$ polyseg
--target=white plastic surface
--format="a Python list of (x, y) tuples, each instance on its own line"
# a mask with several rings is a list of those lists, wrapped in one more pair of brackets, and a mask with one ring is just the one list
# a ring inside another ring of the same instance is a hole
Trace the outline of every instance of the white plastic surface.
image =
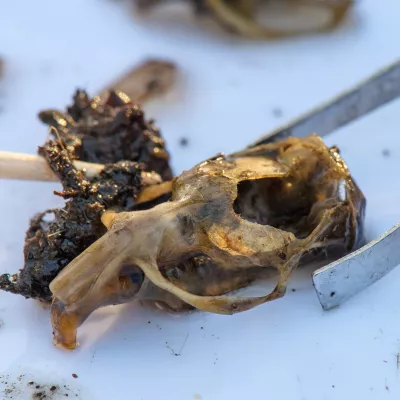
[[(189, 17), (170, 16), (142, 19), (134, 18), (122, 2), (101, 0), (26, 0), (0, 1), (0, 52), (6, 62), (5, 76), (0, 82), (0, 150), (34, 153), (45, 140), (48, 130), (37, 120), (36, 113), (43, 108), (65, 108), (77, 87), (86, 88), (93, 94), (146, 56), (167, 57), (179, 64), (182, 74), (179, 85), (170, 95), (147, 106), (147, 116), (155, 118), (167, 141), (176, 173), (216, 153), (237, 150), (263, 134), (343, 90), (400, 56), (400, 3), (396, 0), (359, 2), (350, 21), (333, 34), (275, 42), (250, 42), (220, 33), (206, 31)], [(0, 292), (0, 377), (0, 399), (30, 399), (36, 388), (26, 383), (31, 380), (44, 388), (50, 398), (108, 399), (159, 400), (224, 400), (261, 399), (294, 400), (399, 399), (400, 390), (400, 268), (336, 310), (323, 312), (312, 285), (310, 268), (297, 271), (284, 298), (234, 316), (222, 316), (196, 312), (175, 317), (137, 305), (110, 307), (94, 313), (79, 331), (80, 347), (72, 354), (52, 347), (49, 311), (21, 297)], [(400, 100), (330, 136), (326, 143), (338, 145), (354, 176), (368, 199), (366, 229), (369, 238), (373, 238), (400, 220)], [(0, 273), (17, 271), (23, 264), (22, 251), (25, 231), (32, 214), (61, 203), (52, 193), (55, 184), (0, 181)], [(179, 140), (184, 137), (190, 142), (186, 148), (180, 147)], [(62, 385), (58, 391), (50, 392), (51, 385)]]

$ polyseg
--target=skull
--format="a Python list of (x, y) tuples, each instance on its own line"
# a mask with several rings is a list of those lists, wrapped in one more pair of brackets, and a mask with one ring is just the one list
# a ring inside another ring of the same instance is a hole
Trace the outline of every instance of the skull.
[[(281, 37), (325, 31), (336, 28), (348, 13), (354, 3), (352, 0), (333, 0), (317, 1), (297, 0), (190, 0), (199, 15), (208, 14), (228, 30), (247, 37), (272, 39)], [(135, 0), (139, 10), (146, 10), (160, 3), (168, 3), (168, 0)]]
[[(166, 303), (174, 310), (191, 307), (218, 314), (231, 314), (248, 310), (256, 306), (283, 296), (290, 276), (300, 262), (307, 262), (321, 254), (339, 257), (362, 245), (365, 198), (351, 177), (336, 148), (328, 149), (317, 135), (313, 135), (302, 139), (290, 138), (284, 141), (260, 146), (227, 156), (220, 156), (206, 161), (183, 173), (171, 182), (172, 199), (149, 210), (117, 213), (105, 212), (102, 220), (108, 229), (107, 233), (69, 264), (50, 285), (54, 298), (51, 311), (55, 344), (70, 349), (75, 348), (77, 327), (98, 307), (141, 299)], [(273, 292), (259, 297), (240, 297), (225, 294), (247, 285), (264, 274), (271, 267), (280, 274)]]

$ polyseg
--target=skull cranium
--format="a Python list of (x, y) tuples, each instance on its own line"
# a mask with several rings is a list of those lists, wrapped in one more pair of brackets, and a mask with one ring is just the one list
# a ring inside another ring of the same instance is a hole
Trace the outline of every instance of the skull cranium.
[[(352, 250), (361, 244), (365, 204), (365, 198), (352, 179), (346, 166), (336, 149), (328, 149), (319, 137), (313, 135), (303, 139), (290, 138), (284, 141), (256, 147), (228, 156), (216, 157), (198, 165), (173, 180), (171, 200), (146, 211), (103, 214), (103, 222), (108, 228), (108, 232), (68, 265), (49, 286), (55, 298), (52, 305), (52, 320), (56, 344), (72, 349), (76, 346), (76, 331), (80, 324), (98, 307), (140, 299), (148, 299), (165, 302), (175, 309), (191, 306), (204, 311), (227, 314), (244, 311), (284, 295), (289, 277), (299, 263), (322, 251), (335, 252), (336, 257)], [(258, 297), (240, 297), (223, 295), (250, 283), (271, 266), (279, 272), (278, 284), (270, 294)]]

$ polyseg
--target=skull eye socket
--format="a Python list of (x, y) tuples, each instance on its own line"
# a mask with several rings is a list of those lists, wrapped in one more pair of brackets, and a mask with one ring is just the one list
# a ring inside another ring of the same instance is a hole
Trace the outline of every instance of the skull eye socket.
[(234, 202), (233, 209), (242, 218), (254, 223), (271, 226), (285, 231), (294, 233), (298, 238), (303, 238), (309, 235), (312, 229), (307, 222), (307, 218), (316, 199), (315, 187), (307, 182), (299, 180), (296, 181), (291, 178), (282, 179), (272, 178), (267, 178), (258, 180), (247, 180), (241, 181), (238, 185), (238, 195)]

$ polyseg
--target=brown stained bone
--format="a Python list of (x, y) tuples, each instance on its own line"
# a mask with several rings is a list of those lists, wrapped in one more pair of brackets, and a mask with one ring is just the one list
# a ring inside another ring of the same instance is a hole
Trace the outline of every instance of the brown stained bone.
[[(327, 31), (336, 28), (346, 16), (354, 4), (354, 0), (227, 0), (191, 0), (194, 8), (200, 15), (208, 14), (215, 18), (225, 28), (230, 31), (246, 37), (272, 39), (296, 35)], [(136, 0), (139, 10), (146, 10), (160, 3), (167, 3), (171, 0)], [(299, 15), (306, 20), (300, 26), (296, 26), (299, 22)], [(269, 16), (269, 19), (262, 21), (263, 16)], [(280, 16), (287, 17), (283, 20)]]
[[(290, 276), (301, 261), (322, 252), (346, 254), (362, 243), (365, 200), (336, 149), (327, 149), (319, 137), (314, 135), (303, 139), (290, 138), (285, 141), (261, 146), (225, 157), (216, 157), (198, 165), (173, 180), (172, 200), (145, 211), (106, 213), (102, 220), (108, 229), (107, 233), (69, 264), (49, 286), (53, 294), (52, 317), (55, 344), (70, 349), (75, 348), (77, 327), (96, 309), (103, 306), (152, 297), (146, 291), (158, 289), (157, 296), (167, 303), (174, 297), (173, 309), (186, 304), (203, 311), (224, 314), (241, 312), (283, 296)], [(275, 290), (261, 297), (242, 297), (221, 295), (244, 286), (264, 273), (267, 268), (274, 268), (280, 274)], [(204, 263), (195, 262), (188, 266), (188, 259), (203, 258)]]
[(117, 90), (122, 95), (126, 94), (127, 102), (132, 101), (136, 103), (143, 103), (153, 98), (167, 93), (173, 86), (176, 80), (177, 70), (176, 65), (169, 61), (156, 59), (150, 59), (135, 67), (107, 86), (107, 88), (102, 90), (100, 94), (100, 98), (106, 98), (111, 90)]

